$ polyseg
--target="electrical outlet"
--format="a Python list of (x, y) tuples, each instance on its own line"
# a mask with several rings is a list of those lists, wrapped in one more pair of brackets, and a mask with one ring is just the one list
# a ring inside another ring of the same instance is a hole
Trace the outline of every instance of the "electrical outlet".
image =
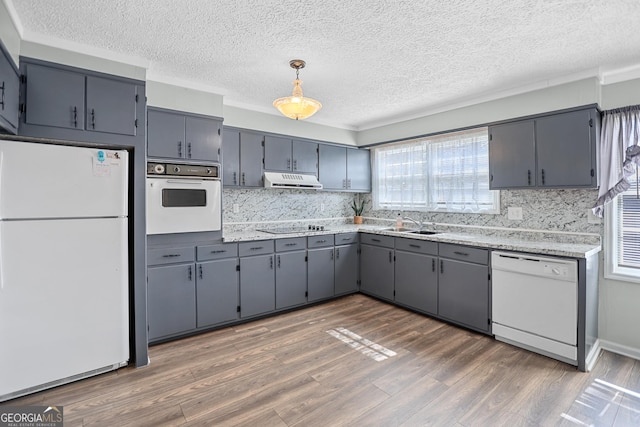
[(523, 215), (522, 208), (520, 207), (508, 207), (508, 219), (511, 220), (521, 220), (523, 219)]
[(239, 208), (239, 204), (235, 203), (232, 206), (233, 213), (239, 213), (240, 209)]
[(589, 224), (600, 224), (601, 222), (601, 218), (594, 215), (592, 210), (590, 209), (588, 209), (587, 214), (587, 219)]
[(320, 212), (324, 212), (325, 208), (325, 204), (323, 203), (321, 203), (320, 206)]

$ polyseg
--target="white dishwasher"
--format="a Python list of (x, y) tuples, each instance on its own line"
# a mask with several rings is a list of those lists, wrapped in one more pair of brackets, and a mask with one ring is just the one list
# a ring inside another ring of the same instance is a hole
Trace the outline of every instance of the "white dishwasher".
[(497, 339), (577, 366), (577, 325), (578, 321), (577, 304), (578, 293), (577, 276), (577, 261), (503, 252), (492, 252), (492, 331)]

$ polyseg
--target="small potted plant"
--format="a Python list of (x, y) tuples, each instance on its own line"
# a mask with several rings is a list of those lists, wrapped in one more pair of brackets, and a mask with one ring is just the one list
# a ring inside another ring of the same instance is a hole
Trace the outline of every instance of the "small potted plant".
[(354, 214), (354, 224), (362, 224), (363, 222), (362, 211), (363, 213), (365, 202), (363, 199), (358, 205), (358, 200), (354, 199), (351, 205), (352, 210), (353, 208)]

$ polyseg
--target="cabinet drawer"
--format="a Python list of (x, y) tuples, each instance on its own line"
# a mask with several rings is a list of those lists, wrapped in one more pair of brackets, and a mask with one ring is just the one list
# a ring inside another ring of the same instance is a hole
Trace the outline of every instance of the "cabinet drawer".
[(335, 245), (344, 245), (349, 244), (358, 243), (358, 233), (341, 233), (334, 236), (335, 240)]
[(486, 249), (470, 247), (444, 243), (440, 243), (439, 248), (439, 255), (442, 257), (475, 263), (487, 265), (489, 257), (489, 251)]
[(423, 240), (419, 239), (403, 238), (395, 238), (395, 248), (398, 250), (408, 251), (413, 252), (425, 254), (436, 255), (438, 254), (438, 243), (436, 242)]
[(147, 253), (147, 265), (157, 265), (190, 262), (195, 261), (195, 249), (192, 245), (188, 247), (167, 248), (149, 249)]
[(334, 244), (334, 235), (321, 235), (319, 236), (311, 236), (307, 237), (307, 245), (309, 249), (314, 248), (333, 246)]
[(275, 248), (276, 252), (280, 252), (298, 250), (306, 249), (306, 237), (298, 237), (296, 238), (291, 238), (279, 239), (275, 240)]
[(196, 248), (197, 256), (197, 261), (203, 261), (221, 259), (234, 257), (238, 257), (238, 247), (237, 243), (225, 243), (227, 244), (207, 245), (203, 246), (199, 246)]
[(274, 244), (273, 240), (264, 240), (260, 241), (243, 242), (239, 243), (239, 257), (258, 255), (267, 254), (273, 253), (274, 249)]
[(395, 238), (394, 237), (375, 234), (365, 234), (367, 233), (361, 235), (360, 241), (361, 243), (392, 248), (394, 248), (394, 242)]

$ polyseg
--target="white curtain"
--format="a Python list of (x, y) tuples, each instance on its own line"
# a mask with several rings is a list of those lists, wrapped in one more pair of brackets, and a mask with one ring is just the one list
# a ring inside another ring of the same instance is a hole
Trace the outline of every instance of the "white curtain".
[(601, 130), (599, 165), (599, 188), (598, 199), (593, 208), (593, 214), (602, 217), (604, 213), (604, 206), (615, 198), (619, 194), (630, 188), (628, 178), (634, 174), (638, 165), (640, 165), (640, 106), (631, 106), (613, 110), (605, 111), (603, 115)]
[(392, 210), (490, 213), (499, 213), (499, 193), (489, 190), (488, 147), (488, 136), (487, 127), (433, 136), (377, 147), (372, 150), (374, 159), (373, 178), (373, 199), (374, 209), (388, 209)]

